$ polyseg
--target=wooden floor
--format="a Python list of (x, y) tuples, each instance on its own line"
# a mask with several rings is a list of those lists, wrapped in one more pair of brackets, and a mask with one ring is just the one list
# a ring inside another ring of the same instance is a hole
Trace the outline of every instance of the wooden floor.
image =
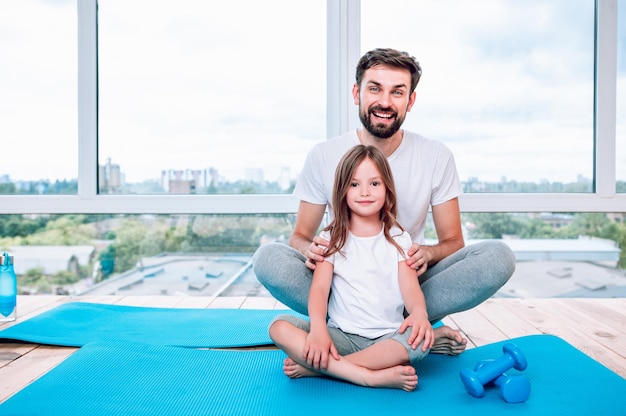
[[(445, 324), (461, 330), (469, 340), (469, 348), (517, 337), (534, 334), (552, 334), (560, 337), (626, 379), (626, 299), (621, 298), (607, 299), (552, 299), (492, 299), (469, 311), (452, 315), (444, 320)], [(20, 296), (18, 300), (18, 321), (0, 324), (0, 330), (32, 317), (65, 302), (79, 301), (138, 306), (151, 306), (181, 308), (231, 308), (254, 309), (284, 309), (285, 307), (272, 298), (256, 297), (206, 297), (146, 296), (127, 297), (117, 296), (90, 296), (74, 297), (52, 296)], [(46, 346), (34, 344), (0, 343), (0, 403), (53, 368), (74, 352), (76, 348)]]

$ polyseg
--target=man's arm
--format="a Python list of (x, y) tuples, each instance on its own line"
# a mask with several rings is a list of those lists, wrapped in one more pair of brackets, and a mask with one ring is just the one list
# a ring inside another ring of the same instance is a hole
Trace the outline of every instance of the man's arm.
[(464, 241), (461, 226), (460, 211), (458, 198), (454, 198), (444, 203), (432, 207), (432, 212), (434, 223), (438, 238), (438, 244), (431, 246), (420, 245), (415, 242), (408, 252), (409, 258), (406, 263), (413, 269), (417, 271), (418, 276), (424, 273), (429, 265), (432, 265), (444, 258), (464, 247)]
[[(294, 229), (289, 239), (288, 244), (292, 247), (298, 250), (311, 260), (322, 262), (325, 259), (321, 255), (323, 252), (323, 248), (316, 246), (311, 247), (311, 243), (318, 239), (317, 233), (325, 213), (326, 205), (316, 204), (301, 201), (298, 210)], [(311, 268), (310, 261), (307, 261), (307, 265)]]
[(430, 255), (429, 264), (433, 264), (448, 256), (464, 247), (464, 242), (461, 225), (460, 211), (458, 197), (441, 204), (432, 207), (432, 214), (436, 231), (438, 238), (438, 244), (430, 247)]

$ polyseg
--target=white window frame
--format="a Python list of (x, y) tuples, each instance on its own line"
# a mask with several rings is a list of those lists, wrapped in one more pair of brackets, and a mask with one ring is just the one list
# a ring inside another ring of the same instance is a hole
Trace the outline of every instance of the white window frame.
[[(79, 167), (77, 195), (0, 195), (0, 214), (16, 213), (21, 214), (109, 213), (114, 214), (225, 214), (292, 213), (297, 211), (298, 201), (291, 195), (274, 194), (238, 195), (98, 195), (97, 120), (97, 0), (77, 0), (78, 22), (78, 155)], [(596, 0), (595, 124), (595, 190), (590, 193), (473, 193), (461, 195), (460, 202), (462, 212), (626, 212), (626, 194), (616, 194), (616, 157), (617, 11), (618, 0)], [(360, 54), (360, 0), (327, 0), (327, 135), (332, 137), (358, 126), (359, 122), (354, 110), (350, 92), (354, 79), (354, 69)]]

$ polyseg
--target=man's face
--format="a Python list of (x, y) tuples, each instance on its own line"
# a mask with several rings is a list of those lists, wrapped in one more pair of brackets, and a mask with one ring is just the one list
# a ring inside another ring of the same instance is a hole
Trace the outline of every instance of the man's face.
[(355, 102), (359, 107), (359, 117), (365, 129), (374, 136), (385, 139), (391, 137), (399, 130), (412, 106), (415, 98), (415, 93), (410, 93), (411, 77), (409, 70), (395, 68), (383, 65), (379, 65), (366, 70), (363, 76), (360, 90), (357, 84), (353, 87), (353, 95)]

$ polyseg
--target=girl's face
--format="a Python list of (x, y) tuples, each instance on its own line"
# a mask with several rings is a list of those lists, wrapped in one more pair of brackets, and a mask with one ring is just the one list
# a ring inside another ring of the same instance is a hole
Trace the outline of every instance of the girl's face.
[(358, 166), (350, 183), (346, 197), (348, 206), (353, 214), (364, 217), (375, 215), (379, 219), (381, 209), (385, 203), (386, 195), (386, 188), (381, 175), (377, 167), (373, 161), (366, 157)]

